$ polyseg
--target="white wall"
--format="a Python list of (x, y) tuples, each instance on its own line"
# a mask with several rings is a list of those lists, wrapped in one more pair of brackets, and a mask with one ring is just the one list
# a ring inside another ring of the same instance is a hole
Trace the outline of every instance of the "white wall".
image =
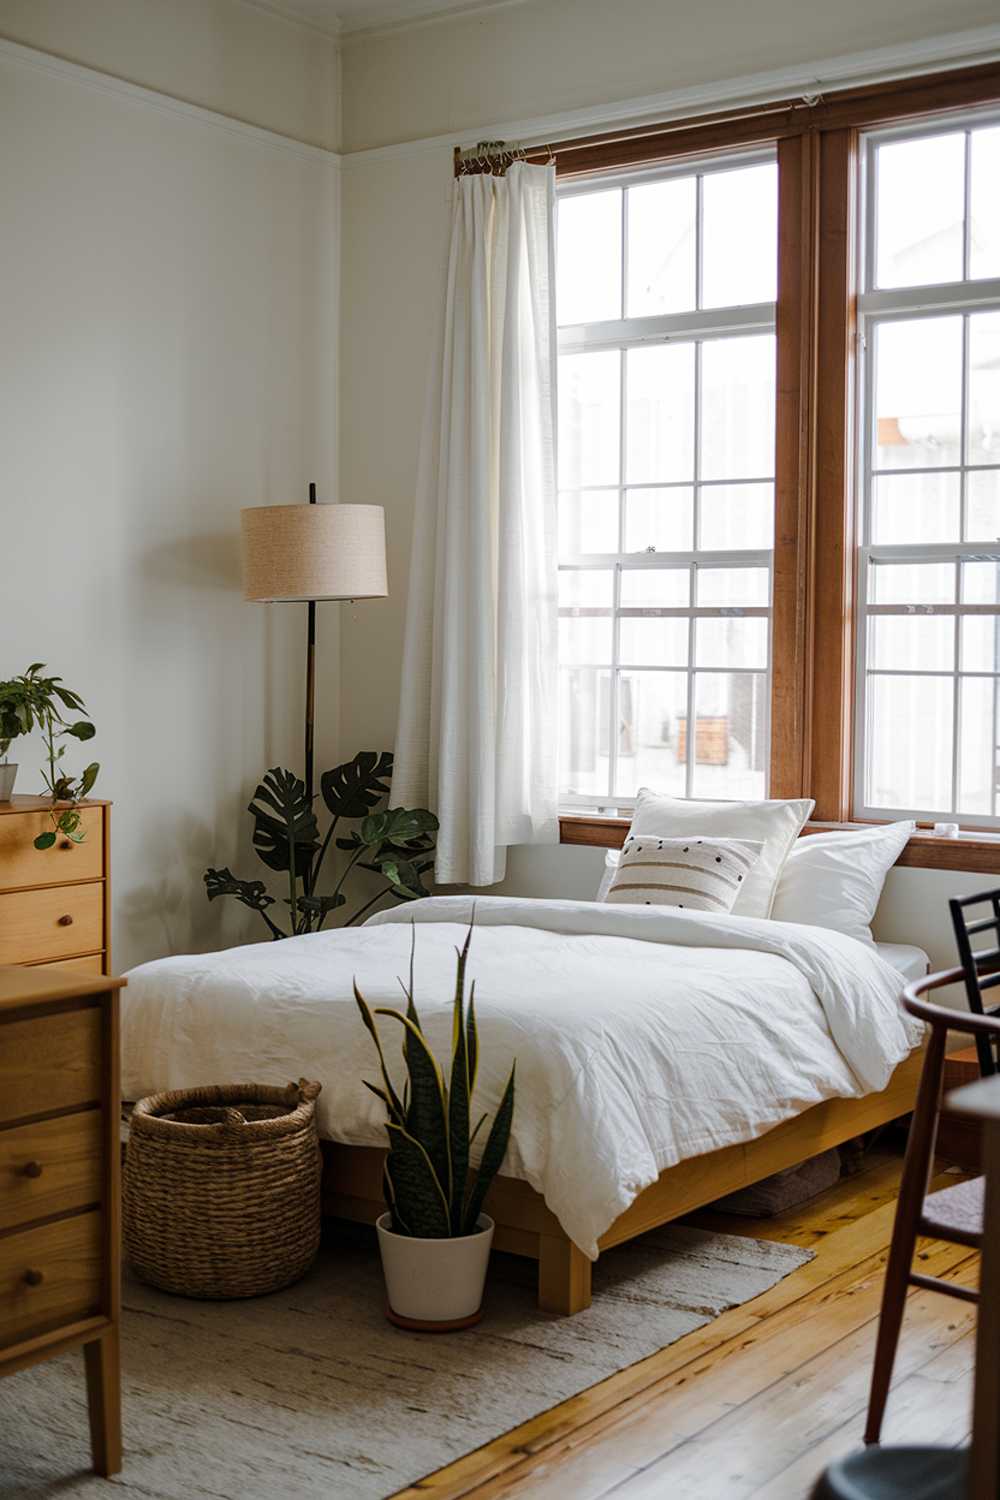
[[(113, 799), (114, 959), (117, 969), (160, 954), (217, 946), (258, 934), (251, 914), (207, 905), (200, 877), (207, 863), (249, 867), (246, 805), (261, 770), (276, 763), (300, 764), (304, 610), (244, 604), (239, 588), (239, 507), (303, 499), (313, 477), (329, 499), (335, 493), (338, 191), (335, 159), (12, 61), (0, 49), (0, 286), (0, 558), (3, 580), (1, 673), (44, 660), (85, 697), (100, 732), (91, 745), (73, 747), (71, 764), (102, 761), (97, 793)], [(321, 759), (335, 740), (338, 651), (335, 606), (321, 620)], [(38, 746), (25, 755), (18, 791), (37, 790)]]
[[(449, 144), (414, 140), (453, 130), (457, 139), (473, 139), (479, 126), (638, 97), (648, 93), (922, 38), (996, 21), (995, 0), (957, 0), (946, 9), (924, 0), (845, 0), (835, 7), (799, 0), (707, 0), (699, 6), (655, 0), (532, 0), (520, 5), (367, 39), (345, 39), (343, 62), (344, 142), (348, 149), (414, 139), (402, 152), (361, 150), (344, 158), (344, 204), (341, 482), (343, 495), (386, 505), (391, 550), (390, 598), (343, 622), (342, 748), (393, 743), (397, 708), (416, 465), (434, 327), (441, 305), (452, 168)], [(941, 965), (953, 959), (945, 896), (982, 888), (988, 878), (899, 869), (891, 874), (877, 927), (882, 939), (920, 942)], [(529, 895), (592, 896), (600, 876), (602, 852), (567, 847), (513, 850), (503, 891)]]
[(339, 50), (333, 39), (246, 0), (0, 0), (0, 36), (302, 141), (334, 149), (339, 146), (340, 119)]

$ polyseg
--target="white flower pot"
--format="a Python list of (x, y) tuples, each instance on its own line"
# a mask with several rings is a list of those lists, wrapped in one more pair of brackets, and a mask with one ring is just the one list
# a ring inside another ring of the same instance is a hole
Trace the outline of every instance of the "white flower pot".
[(18, 768), (18, 764), (0, 763), (0, 802), (11, 802)]
[(481, 1213), (475, 1234), (452, 1238), (418, 1238), (397, 1234), (390, 1229), (391, 1215), (385, 1212), (376, 1223), (387, 1294), (387, 1316), (400, 1326), (428, 1331), (444, 1331), (469, 1326), (479, 1320), (487, 1268), (494, 1231), (494, 1220)]

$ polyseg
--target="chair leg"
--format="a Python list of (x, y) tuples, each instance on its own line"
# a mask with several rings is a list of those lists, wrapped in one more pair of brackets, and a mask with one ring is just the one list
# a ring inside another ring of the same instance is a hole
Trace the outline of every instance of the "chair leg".
[(864, 1442), (869, 1445), (878, 1444), (889, 1391), (908, 1290), (908, 1280), (916, 1238), (915, 1233), (897, 1218), (886, 1270), (874, 1358)]

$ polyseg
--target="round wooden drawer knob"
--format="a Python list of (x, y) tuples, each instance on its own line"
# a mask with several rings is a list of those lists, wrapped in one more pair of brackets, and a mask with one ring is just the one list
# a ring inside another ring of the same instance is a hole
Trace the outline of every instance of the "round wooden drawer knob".
[(69, 914), (65, 914), (58, 919), (58, 925), (65, 927), (67, 927), (73, 924), (73, 917)]
[(30, 1268), (25, 1271), (23, 1279), (26, 1284), (32, 1287), (37, 1287), (43, 1282), (44, 1278), (43, 1272), (36, 1269)]
[(28, 1178), (37, 1179), (43, 1174), (43, 1166), (37, 1161), (31, 1160), (22, 1169), (22, 1175)]

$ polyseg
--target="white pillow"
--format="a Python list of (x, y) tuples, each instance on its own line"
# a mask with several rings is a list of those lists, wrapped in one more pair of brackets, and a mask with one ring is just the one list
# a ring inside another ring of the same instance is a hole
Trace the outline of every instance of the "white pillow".
[(854, 830), (833, 830), (801, 837), (789, 855), (779, 881), (772, 912), (775, 920), (826, 927), (872, 945), (874, 941), (870, 925), (879, 901), (887, 873), (898, 858), (915, 828), (915, 822), (906, 821)]
[(709, 802), (675, 798), (658, 794), (647, 788), (640, 788), (629, 835), (652, 834), (666, 838), (686, 837), (721, 838), (761, 842), (763, 846), (758, 861), (743, 883), (732, 910), (734, 915), (766, 918), (770, 916), (776, 888), (787, 855), (815, 805), (811, 799), (761, 801), (757, 802)]
[(729, 914), (762, 849), (761, 842), (700, 838), (663, 839), (653, 836), (633, 835), (626, 840), (605, 898), (608, 903), (658, 905), (719, 914)]

